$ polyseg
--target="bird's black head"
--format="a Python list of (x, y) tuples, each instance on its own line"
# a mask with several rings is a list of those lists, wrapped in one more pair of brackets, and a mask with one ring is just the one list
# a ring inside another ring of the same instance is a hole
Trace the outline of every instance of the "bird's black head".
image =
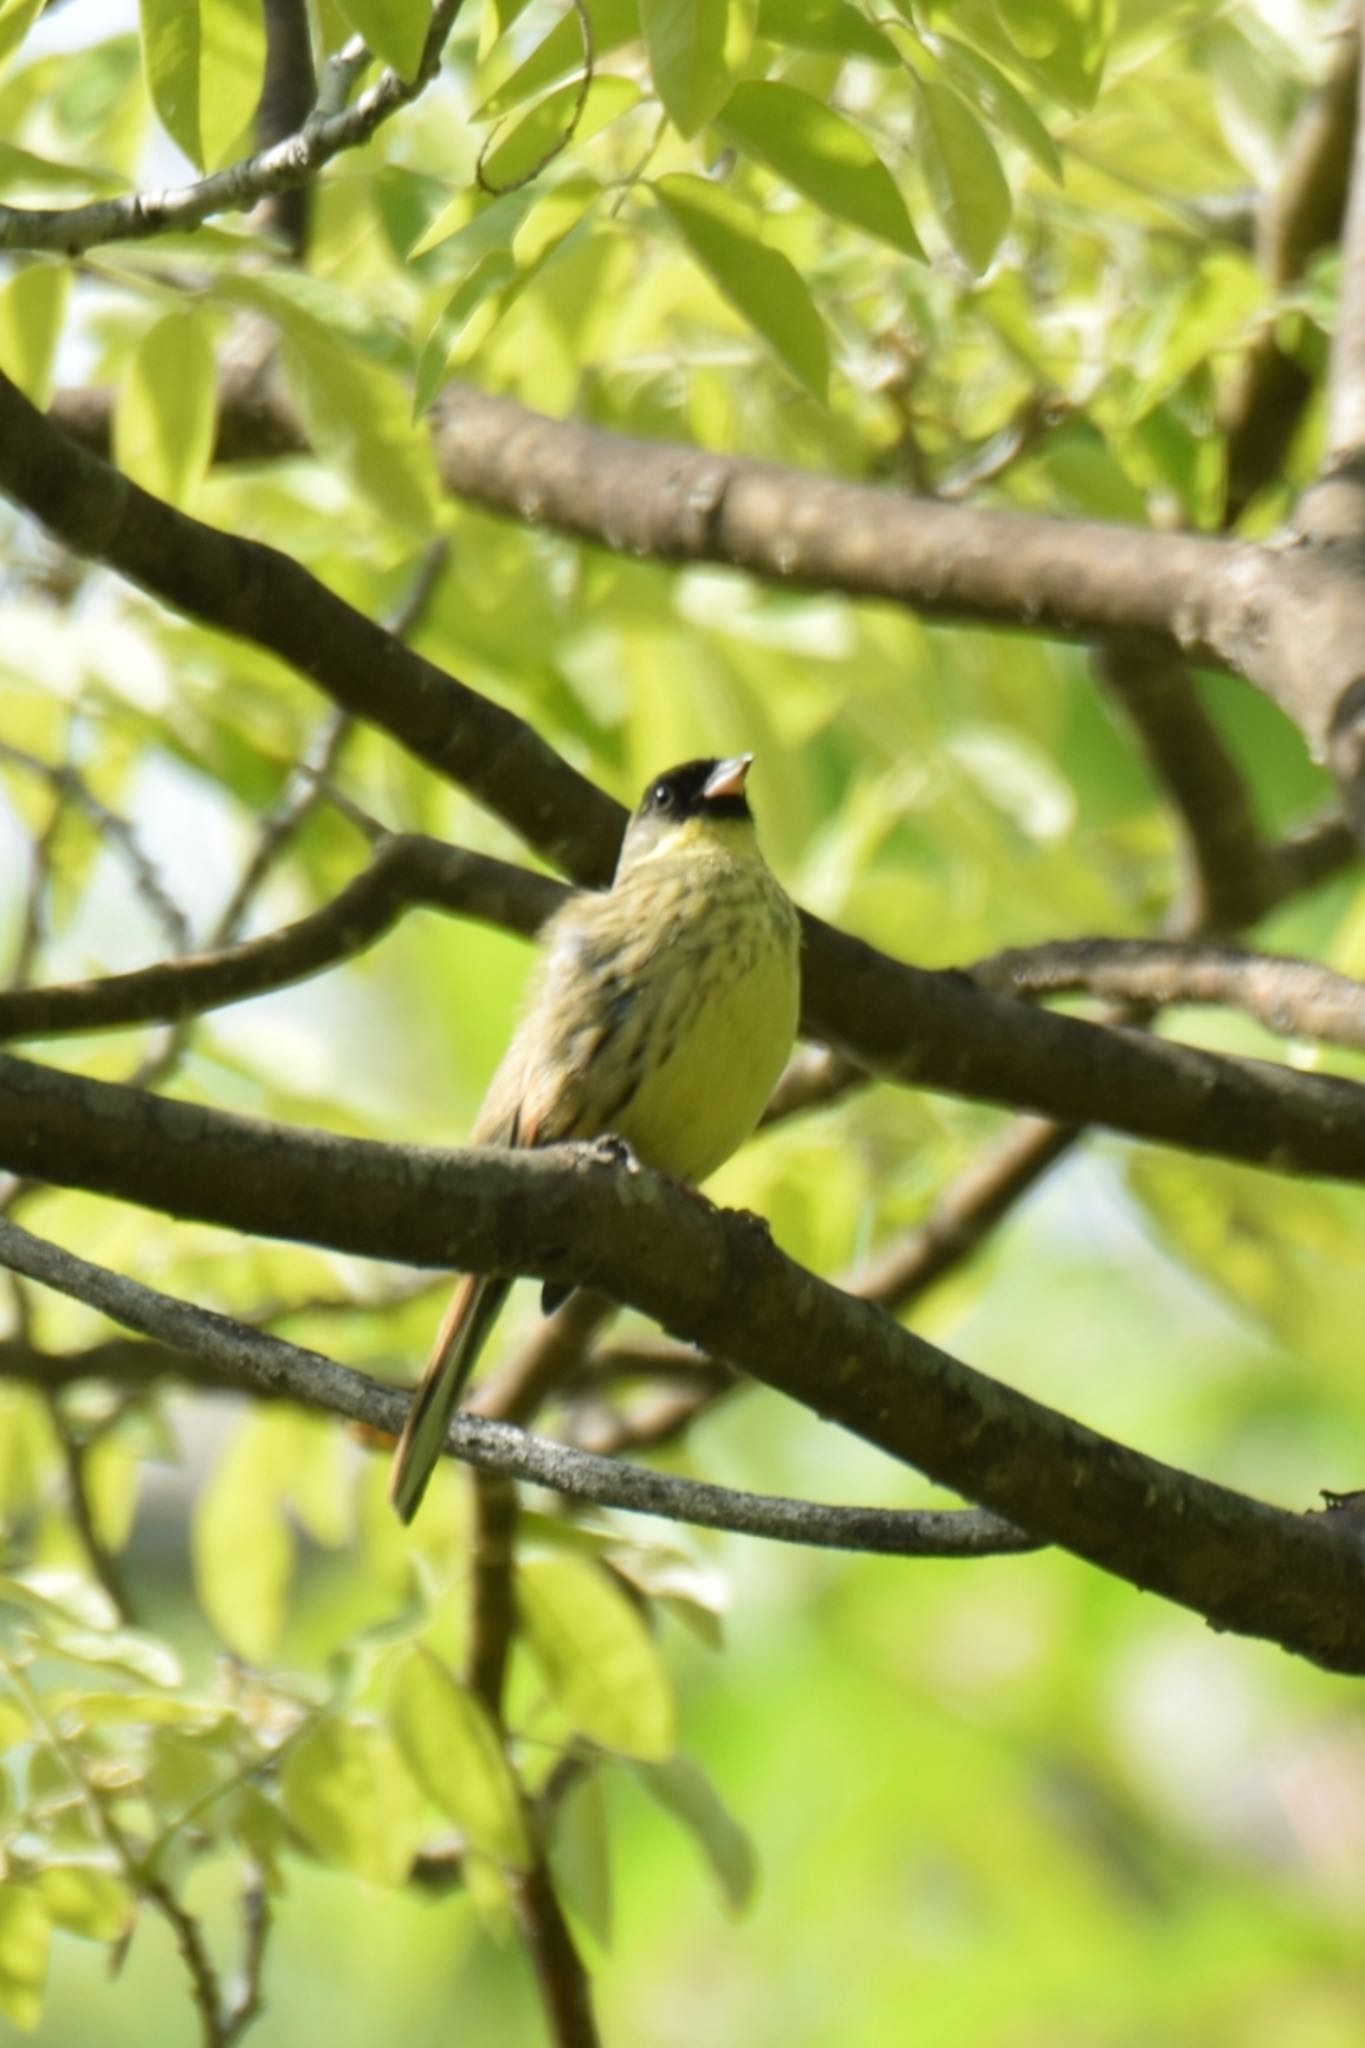
[(749, 754), (722, 759), (701, 759), (688, 762), (659, 775), (648, 787), (638, 807), (636, 818), (676, 821), (697, 817), (749, 820), (751, 816), (745, 792), (745, 783), (752, 758)]

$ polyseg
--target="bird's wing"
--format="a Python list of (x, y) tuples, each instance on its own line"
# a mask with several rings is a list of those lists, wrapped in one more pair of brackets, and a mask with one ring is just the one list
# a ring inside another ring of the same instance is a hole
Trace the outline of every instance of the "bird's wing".
[[(611, 952), (619, 947), (619, 936), (603, 928), (602, 897), (577, 897), (552, 921), (523, 1018), (492, 1080), (471, 1136), (474, 1145), (528, 1147), (578, 1135), (597, 1135), (609, 1125), (596, 1114), (601, 1087), (591, 1079), (592, 1065), (629, 1006), (612, 971)], [(496, 1275), (468, 1275), (455, 1290), (397, 1448), (390, 1483), (390, 1497), (402, 1521), (412, 1521), (443, 1449), (450, 1422), (512, 1283)]]

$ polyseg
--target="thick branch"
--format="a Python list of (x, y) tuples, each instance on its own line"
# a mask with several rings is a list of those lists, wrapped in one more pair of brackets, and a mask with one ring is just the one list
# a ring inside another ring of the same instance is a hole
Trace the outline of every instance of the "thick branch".
[(340, 105), (354, 78), (371, 59), (361, 44), (352, 44), (325, 69), (316, 106), (301, 128), (284, 139), (190, 185), (145, 192), (61, 209), (0, 208), (0, 249), (46, 250), (74, 257), (97, 246), (193, 229), (215, 215), (248, 210), (264, 197), (310, 182), (336, 154), (364, 145), (384, 121), (424, 90), (437, 70), (462, 0), (437, 0), (419, 69), (410, 82), (390, 68), (348, 108)]
[(104, 562), (168, 603), (229, 634), (249, 639), (292, 665), (344, 707), (383, 729), (439, 773), (459, 781), (541, 853), (582, 881), (602, 881), (610, 875), (624, 819), (621, 809), (560, 758), (523, 722), (462, 684), (326, 589), (290, 557), (271, 547), (225, 534), (163, 504), (80, 448), (0, 375), (0, 488), (39, 517), (67, 546)]
[(1004, 951), (974, 965), (970, 971), (983, 985), (1003, 992), (1032, 996), (1082, 991), (1110, 999), (1158, 1004), (1213, 1004), (1237, 1008), (1278, 1034), (1365, 1049), (1365, 984), (1313, 962), (1198, 941), (1084, 938)]
[(1349, 617), (1365, 638), (1365, 593), (1342, 565), (1216, 539), (942, 504), (755, 461), (716, 455), (543, 417), (514, 402), (457, 386), (444, 393), (435, 419), (435, 447), (443, 479), (452, 492), (526, 523), (542, 523), (617, 551), (670, 562), (707, 561), (742, 569), (762, 580), (902, 603), (929, 617), (1026, 628), (1067, 637), (1144, 636), (1201, 664), (1229, 669), (1264, 688), (1296, 719), (1316, 750), (1326, 743), (1338, 696), (1349, 680), (1321, 614), (1330, 608), (1332, 632)]
[[(19, 1114), (0, 1127), (0, 1142), (61, 1184), (117, 1189), (132, 1169), (145, 1199), (172, 1212), (376, 1256), (578, 1283), (608, 1294), (1044, 1540), (1061, 1543), (1099, 1566), (1196, 1610), (1221, 1628), (1267, 1637), (1334, 1669), (1365, 1672), (1365, 1559), (1355, 1536), (1335, 1523), (1285, 1513), (1144, 1457), (962, 1365), (885, 1315), (795, 1266), (750, 1219), (726, 1214), (670, 1181), (613, 1164), (592, 1148), (443, 1154), (266, 1126), (61, 1075), (40, 1086), (99, 1108), (94, 1116), (45, 1117), (42, 1093), (28, 1087)], [(400, 1418), (401, 1398), (348, 1376), (362, 1418), (393, 1430)], [(308, 1361), (293, 1392), (327, 1402), (339, 1385), (325, 1361)], [(462, 1417), (452, 1439), (468, 1455), (493, 1425)], [(35, 1261), (7, 1235), (5, 1257), (28, 1273)], [(111, 1274), (100, 1306), (127, 1301)]]

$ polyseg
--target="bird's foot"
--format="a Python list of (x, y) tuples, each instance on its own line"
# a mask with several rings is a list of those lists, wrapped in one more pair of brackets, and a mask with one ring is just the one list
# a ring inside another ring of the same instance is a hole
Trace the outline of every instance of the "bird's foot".
[(772, 1226), (765, 1216), (748, 1209), (742, 1208), (729, 1212), (744, 1226), (756, 1232), (768, 1243), (773, 1243)]
[(632, 1173), (640, 1171), (639, 1162), (630, 1147), (624, 1140), (612, 1133), (606, 1133), (586, 1143), (585, 1150), (594, 1163), (623, 1168)]

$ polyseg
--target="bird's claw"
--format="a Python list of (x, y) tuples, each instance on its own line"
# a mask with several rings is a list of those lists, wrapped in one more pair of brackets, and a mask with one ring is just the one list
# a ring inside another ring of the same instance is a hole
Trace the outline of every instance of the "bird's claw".
[(639, 1172), (639, 1163), (628, 1144), (615, 1134), (605, 1133), (590, 1141), (586, 1148), (589, 1156), (595, 1163), (624, 1168), (630, 1172)]
[(772, 1227), (770, 1221), (760, 1213), (744, 1208), (732, 1212), (737, 1220), (746, 1227), (755, 1231), (768, 1243), (773, 1243)]

